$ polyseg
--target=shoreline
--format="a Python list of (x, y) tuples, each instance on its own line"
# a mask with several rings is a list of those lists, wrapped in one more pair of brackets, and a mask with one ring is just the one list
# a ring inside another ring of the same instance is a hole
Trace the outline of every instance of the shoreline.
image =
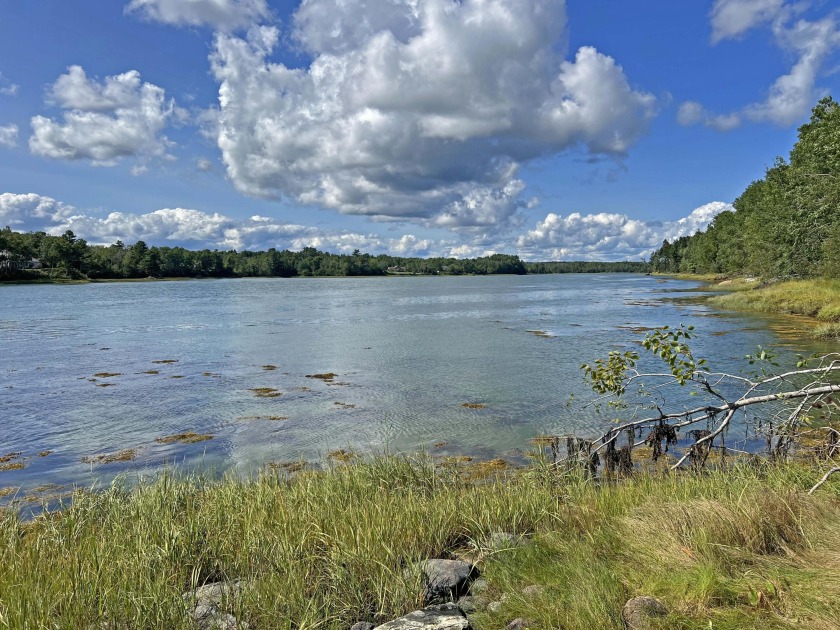
[(759, 313), (806, 318), (809, 330), (805, 331), (807, 338), (824, 341), (834, 341), (840, 339), (840, 280), (819, 278), (788, 280), (767, 281), (752, 277), (735, 277), (712, 274), (697, 275), (689, 274), (655, 274), (655, 276), (700, 282), (710, 289), (725, 293), (701, 298), (704, 302), (722, 310)]

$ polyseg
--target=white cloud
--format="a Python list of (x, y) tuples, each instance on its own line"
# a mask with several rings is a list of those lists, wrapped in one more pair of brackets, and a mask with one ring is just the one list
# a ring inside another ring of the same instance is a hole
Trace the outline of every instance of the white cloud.
[(19, 92), (20, 86), (10, 81), (4, 77), (2, 73), (0, 73), (0, 95), (7, 96), (16, 96)]
[(10, 125), (0, 126), (0, 147), (12, 148), (16, 146), (19, 130), (16, 124), (8, 124)]
[(840, 35), (835, 18), (831, 16), (815, 22), (800, 20), (789, 26), (778, 24), (773, 28), (776, 37), (782, 47), (797, 54), (799, 58), (788, 74), (779, 77), (770, 88), (767, 99), (762, 103), (755, 104), (745, 108), (746, 115), (754, 120), (771, 122), (781, 125), (790, 125), (798, 121), (813, 105), (816, 99), (815, 85), (819, 70), (828, 55), (840, 45)]
[(125, 9), (126, 13), (137, 13), (146, 19), (179, 26), (209, 26), (219, 30), (227, 31), (250, 25), (271, 16), (266, 0), (131, 0)]
[(247, 38), (218, 34), (210, 61), (221, 89), (217, 139), (229, 177), (239, 191), (259, 197), (289, 197), (297, 202), (386, 219), (406, 219), (461, 229), (489, 226), (502, 230), (516, 214), (521, 188), (516, 176), (519, 164), (576, 147), (594, 154), (622, 156), (645, 131), (656, 110), (654, 96), (632, 89), (616, 61), (590, 47), (580, 48), (572, 61), (559, 57), (565, 25), (564, 3), (555, 0), (317, 0), (307, 0), (294, 16), (295, 39), (313, 58), (308, 68), (290, 68), (269, 59), (280, 38), (275, 27), (252, 28)]
[(729, 37), (736, 37), (751, 28), (770, 23), (776, 46), (796, 59), (788, 73), (777, 78), (763, 101), (746, 105), (740, 111), (719, 115), (709, 112), (699, 103), (688, 101), (682, 104), (678, 112), (678, 123), (688, 125), (701, 123), (720, 131), (729, 131), (739, 126), (744, 118), (757, 122), (768, 122), (781, 126), (793, 125), (805, 117), (822, 91), (815, 86), (820, 72), (829, 55), (840, 46), (840, 32), (834, 12), (818, 20), (797, 19), (797, 14), (801, 14), (809, 8), (808, 2), (786, 4), (783, 0), (717, 0), (712, 11), (713, 43)]
[(338, 253), (351, 253), (356, 249), (373, 254), (386, 253), (399, 256), (449, 256), (459, 258), (486, 256), (498, 252), (514, 253), (526, 260), (617, 260), (645, 258), (666, 239), (672, 240), (704, 229), (719, 212), (733, 209), (729, 203), (714, 202), (701, 206), (679, 220), (667, 222), (641, 221), (620, 213), (572, 214), (565, 216), (553, 213), (517, 237), (500, 238), (498, 234), (468, 234), (462, 240), (422, 238), (409, 233), (393, 237), (316, 227), (283, 222), (271, 217), (256, 215), (244, 220), (234, 219), (219, 213), (210, 214), (196, 209), (166, 208), (143, 214), (112, 212), (103, 216), (78, 211), (51, 198), (37, 194), (0, 194), (0, 226), (7, 225), (18, 231), (42, 230), (50, 234), (59, 235), (69, 230), (93, 243), (112, 243), (118, 240), (130, 243), (143, 240), (152, 245), (183, 246), (192, 249), (208, 248), (213, 249), (264, 250), (270, 248), (299, 250), (307, 246)]
[(198, 158), (196, 161), (196, 167), (199, 171), (204, 172), (209, 172), (213, 170), (213, 162), (208, 159), (204, 158)]
[(566, 216), (550, 213), (531, 230), (521, 235), (516, 242), (518, 252), (527, 260), (573, 259), (594, 260), (609, 260), (647, 258), (665, 239), (672, 240), (706, 228), (713, 218), (720, 212), (733, 209), (730, 204), (722, 202), (712, 202), (694, 210), (687, 216), (675, 221), (666, 222), (652, 221), (641, 221), (620, 213), (601, 213), (585, 215), (573, 213)]
[(47, 101), (64, 109), (62, 122), (42, 116), (36, 116), (31, 119), (33, 134), (28, 143), (33, 154), (52, 158), (72, 160), (87, 159), (98, 165), (114, 165), (122, 158), (132, 156), (141, 158), (164, 157), (171, 143), (162, 132), (168, 123), (180, 121), (184, 114), (171, 99), (167, 100), (163, 89), (150, 83), (142, 83), (138, 72), (133, 70), (119, 75), (107, 77), (102, 83), (88, 78), (81, 66), (70, 66), (47, 91)]
[(784, 0), (716, 0), (711, 13), (712, 37), (712, 42), (716, 43), (724, 39), (736, 37), (757, 26), (772, 20), (780, 13), (784, 4)]
[(56, 224), (65, 221), (75, 213), (73, 206), (68, 206), (52, 198), (38, 195), (33, 193), (25, 194), (1, 193), (0, 198), (0, 226), (8, 226), (17, 231), (35, 231), (48, 229)]

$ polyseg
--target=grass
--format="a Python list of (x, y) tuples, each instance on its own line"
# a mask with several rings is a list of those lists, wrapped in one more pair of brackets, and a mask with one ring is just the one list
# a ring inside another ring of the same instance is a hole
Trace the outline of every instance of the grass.
[[(670, 611), (661, 628), (835, 628), (840, 614), (840, 481), (833, 479), (811, 497), (804, 492), (821, 476), (817, 468), (799, 463), (779, 467), (739, 465), (701, 475), (642, 475), (618, 484), (597, 485), (580, 477), (538, 465), (473, 484), (436, 466), (432, 458), (381, 457), (290, 476), (276, 468), (250, 480), (163, 476), (130, 490), (119, 483), (100, 493), (76, 492), (68, 508), (25, 522), (12, 510), (0, 514), (0, 627), (191, 628), (181, 594), (205, 582), (242, 577), (245, 587), (231, 612), (254, 627), (345, 629), (357, 620), (386, 621), (419, 606), (417, 573), (404, 570), (422, 559), (485, 549), (482, 542), (494, 531), (533, 535), (532, 544), (510, 550), (492, 550), (480, 566), (494, 600), (506, 595), (500, 612), (474, 615), (475, 629), (498, 629), (517, 616), (529, 617), (537, 628), (622, 628), (621, 609), (627, 598), (642, 594), (660, 597)], [(529, 584), (543, 587), (528, 597), (521, 592)]]
[(802, 315), (814, 318), (822, 322), (831, 323), (840, 323), (840, 281), (825, 279), (810, 279), (780, 282), (725, 294), (712, 298), (711, 303), (719, 307), (728, 309)]

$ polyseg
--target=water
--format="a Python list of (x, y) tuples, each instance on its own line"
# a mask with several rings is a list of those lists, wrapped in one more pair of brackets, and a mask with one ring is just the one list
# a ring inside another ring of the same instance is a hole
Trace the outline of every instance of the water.
[[(741, 370), (745, 353), (782, 342), (772, 329), (773, 320), (736, 314), (721, 315), (687, 298), (694, 283), (626, 274), (582, 275), (325, 279), (256, 279), (72, 285), (20, 285), (0, 287), (0, 454), (20, 450), (25, 469), (0, 471), (0, 487), (106, 483), (118, 472), (151, 473), (167, 463), (251, 472), (270, 462), (319, 459), (339, 447), (369, 452), (429, 449), (441, 453), (468, 453), (482, 456), (515, 455), (540, 433), (593, 433), (605, 425), (593, 409), (569, 411), (564, 404), (570, 395), (588, 397), (578, 366), (616, 349), (636, 348), (643, 328), (691, 322), (699, 334), (693, 349), (723, 370)], [(82, 463), (81, 458), (136, 448), (134, 461), (105, 464)], [(160, 444), (154, 439), (187, 431), (215, 436), (197, 444)], [(251, 388), (274, 387), (282, 396), (260, 399)], [(306, 376), (327, 371), (338, 374), (331, 383)], [(487, 407), (469, 410), (463, 403), (480, 403)], [(94, 377), (101, 372), (121, 374), (113, 377)], [(812, 350), (795, 341), (796, 349)]]

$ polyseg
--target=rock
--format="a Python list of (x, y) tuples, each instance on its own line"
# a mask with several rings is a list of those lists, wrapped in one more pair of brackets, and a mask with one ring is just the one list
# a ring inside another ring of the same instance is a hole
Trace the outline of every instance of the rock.
[(493, 601), (488, 604), (487, 609), (490, 612), (495, 614), (501, 611), (503, 605), (501, 601)]
[(628, 629), (631, 630), (644, 630), (649, 627), (648, 620), (653, 617), (663, 616), (667, 615), (667, 609), (661, 601), (653, 597), (647, 596), (640, 596), (628, 600), (623, 609), (622, 614)]
[(349, 630), (374, 630), (375, 626), (373, 623), (367, 622), (356, 622)]
[(538, 597), (543, 594), (545, 589), (540, 585), (533, 584), (525, 587), (522, 591), (523, 596), (527, 598), (533, 598)]
[(489, 599), (480, 595), (476, 596), (468, 595), (460, 598), (457, 602), (458, 607), (467, 615), (486, 609), (489, 603)]
[(475, 580), (470, 584), (469, 593), (472, 595), (479, 595), (487, 591), (489, 586), (487, 580), (480, 578)]
[(424, 600), (428, 603), (439, 603), (454, 599), (467, 592), (470, 579), (475, 576), (473, 566), (465, 562), (457, 560), (431, 559), (422, 564), (422, 572), (424, 584)]
[(230, 602), (238, 597), (241, 591), (242, 584), (240, 580), (219, 582), (206, 584), (192, 591), (188, 591), (182, 595), (183, 599), (187, 601), (192, 601), (198, 604), (211, 604), (218, 606), (225, 602)]
[(494, 532), (489, 535), (486, 545), (490, 548), (495, 550), (513, 548), (523, 546), (527, 544), (527, 539), (523, 536), (505, 532)]
[(505, 627), (505, 630), (525, 630), (531, 627), (532, 622), (527, 619), (519, 617), (513, 620)]
[(199, 630), (247, 630), (248, 624), (244, 622), (240, 622), (232, 615), (222, 610), (222, 606), (230, 607), (241, 592), (241, 580), (221, 582), (206, 584), (192, 591), (184, 593), (182, 597), (191, 608), (190, 615)]
[(375, 630), (472, 630), (469, 621), (457, 605), (449, 604), (429, 606), (421, 610), (417, 610), (397, 619), (376, 627)]
[(235, 617), (227, 613), (222, 612), (215, 606), (211, 604), (200, 604), (192, 611), (191, 616), (200, 630), (243, 630), (248, 628), (247, 624), (243, 623), (239, 623)]

